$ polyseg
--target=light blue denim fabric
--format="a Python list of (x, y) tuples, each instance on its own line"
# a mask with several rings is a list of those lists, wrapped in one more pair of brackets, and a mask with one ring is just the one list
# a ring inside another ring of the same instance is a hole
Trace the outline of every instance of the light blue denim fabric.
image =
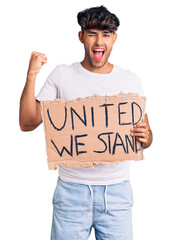
[(133, 240), (132, 227), (132, 217), (133, 195), (130, 181), (123, 181), (122, 183), (106, 185), (88, 185), (63, 181), (59, 176), (53, 197), (53, 211), (51, 235), (51, 240), (88, 240), (91, 233), (92, 227), (95, 229), (95, 236), (96, 240)]

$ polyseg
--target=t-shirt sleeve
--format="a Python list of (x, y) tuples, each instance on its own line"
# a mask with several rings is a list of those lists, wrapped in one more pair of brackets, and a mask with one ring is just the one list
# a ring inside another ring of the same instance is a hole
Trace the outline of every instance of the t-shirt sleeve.
[[(141, 96), (145, 96), (144, 93), (145, 95), (144, 91), (141, 79), (140, 78), (136, 73), (135, 75), (135, 89), (136, 87), (135, 91)], [(146, 114), (146, 101), (145, 103), (145, 107), (144, 111)]]
[(140, 78), (137, 74), (133, 74), (135, 75), (135, 90), (140, 96), (144, 96), (144, 91), (142, 83)]
[(35, 98), (39, 101), (41, 100), (44, 101), (52, 101), (59, 97), (60, 87), (60, 67), (57, 65), (49, 75), (46, 80), (44, 84)]

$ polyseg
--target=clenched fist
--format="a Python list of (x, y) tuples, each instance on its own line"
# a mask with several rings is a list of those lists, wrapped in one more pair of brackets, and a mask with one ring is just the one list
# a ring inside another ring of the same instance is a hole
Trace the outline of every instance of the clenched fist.
[(47, 56), (46, 58), (45, 54), (33, 51), (31, 55), (30, 62), (29, 61), (28, 75), (36, 75), (38, 72), (39, 74), (39, 72), (41, 68), (47, 61)]

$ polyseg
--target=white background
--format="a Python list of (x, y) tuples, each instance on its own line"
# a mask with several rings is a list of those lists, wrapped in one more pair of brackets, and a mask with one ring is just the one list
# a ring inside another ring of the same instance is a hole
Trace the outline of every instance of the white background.
[[(0, 66), (1, 90), (0, 94), (1, 106), (1, 115), (0, 119), (1, 133), (0, 188), (0, 216), (1, 224), (0, 239), (37, 240), (50, 240), (50, 235), (52, 215), (52, 197), (56, 184), (58, 171), (48, 171), (43, 124), (31, 132), (21, 132), (19, 125), (19, 107), (20, 97), (24, 87), (31, 51), (37, 51), (46, 54), (48, 61), (36, 78), (35, 95), (39, 92), (48, 75), (57, 64), (65, 63), (70, 64), (76, 61), (82, 61), (84, 56), (84, 46), (79, 42), (78, 35), (79, 27), (76, 16), (78, 12), (86, 8), (98, 6), (102, 4), (115, 14), (120, 20), (117, 39), (110, 56), (109, 61), (131, 70), (140, 76), (147, 100), (147, 111), (154, 138), (152, 146), (144, 151), (146, 160), (138, 162), (132, 162), (130, 175), (134, 198), (133, 215), (133, 222), (134, 240), (172, 239), (171, 225), (172, 205), (171, 185), (172, 181), (171, 132), (171, 84), (172, 77), (171, 70), (172, 42), (171, 25), (172, 19), (170, 1), (146, 0), (142, 1), (134, 0), (122, 0), (103, 1), (93, 0), (81, 1), (33, 0), (27, 1), (13, 0), (2, 3), (0, 9), (1, 35), (0, 51), (1, 55)], [(94, 228), (89, 239), (94, 240)]]

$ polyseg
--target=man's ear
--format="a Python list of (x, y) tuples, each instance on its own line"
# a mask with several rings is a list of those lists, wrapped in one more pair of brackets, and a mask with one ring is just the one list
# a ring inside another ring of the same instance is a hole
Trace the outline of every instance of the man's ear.
[(79, 31), (78, 36), (81, 43), (84, 43), (83, 39), (83, 35), (82, 31)]
[(115, 32), (113, 36), (113, 42), (114, 44), (117, 38), (117, 33)]

